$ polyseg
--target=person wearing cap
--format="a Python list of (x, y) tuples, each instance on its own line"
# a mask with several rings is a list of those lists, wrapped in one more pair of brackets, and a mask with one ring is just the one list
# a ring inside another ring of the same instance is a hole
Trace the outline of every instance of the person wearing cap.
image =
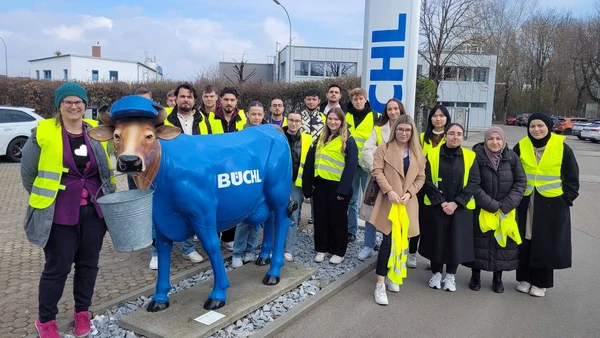
[(83, 119), (88, 101), (87, 91), (77, 83), (67, 82), (55, 90), (55, 104), (57, 112), (54, 118), (41, 120), (24, 146), (21, 164), (21, 175), (23, 185), (30, 196), (25, 221), (25, 232), (30, 243), (43, 247), (45, 258), (45, 265), (39, 282), (39, 313), (35, 326), (41, 338), (59, 337), (56, 316), (67, 278), (74, 263), (75, 269), (73, 281), (74, 309), (74, 332), (77, 337), (87, 336), (91, 328), (88, 309), (91, 305), (98, 269), (99, 256), (107, 228), (96, 198), (116, 191), (115, 181), (111, 176), (112, 169), (105, 142), (100, 143), (88, 137), (87, 131), (97, 125), (98, 121)]

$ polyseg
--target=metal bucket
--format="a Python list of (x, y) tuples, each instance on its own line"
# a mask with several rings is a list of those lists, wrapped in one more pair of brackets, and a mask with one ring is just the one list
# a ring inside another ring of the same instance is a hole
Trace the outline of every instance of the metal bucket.
[[(115, 249), (118, 252), (130, 252), (143, 249), (152, 244), (152, 203), (154, 190), (149, 189), (145, 190), (139, 189), (132, 190), (120, 191), (102, 196), (96, 200), (100, 207)], [(155, 190), (155, 185), (151, 183), (152, 186)]]

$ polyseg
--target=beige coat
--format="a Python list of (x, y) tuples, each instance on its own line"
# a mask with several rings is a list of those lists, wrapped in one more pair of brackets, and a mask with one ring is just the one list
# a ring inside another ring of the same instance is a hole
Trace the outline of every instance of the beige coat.
[(380, 145), (375, 153), (372, 174), (376, 179), (380, 187), (380, 191), (378, 195), (369, 221), (380, 231), (385, 234), (391, 233), (391, 223), (388, 219), (391, 204), (386, 194), (390, 191), (396, 192), (400, 197), (408, 191), (412, 196), (406, 206), (410, 221), (409, 232), (408, 237), (413, 237), (419, 235), (419, 208), (417, 196), (417, 192), (421, 189), (425, 181), (425, 158), (421, 152), (416, 154), (411, 151), (409, 154), (410, 158), (410, 166), (404, 178), (404, 163), (400, 148), (396, 142), (392, 142), (386, 148), (386, 144)]

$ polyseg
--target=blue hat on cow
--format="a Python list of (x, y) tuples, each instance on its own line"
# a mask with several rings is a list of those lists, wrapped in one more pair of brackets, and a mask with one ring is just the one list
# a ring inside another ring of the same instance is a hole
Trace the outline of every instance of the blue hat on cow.
[(126, 96), (120, 99), (113, 104), (110, 111), (110, 116), (111, 120), (130, 117), (143, 117), (156, 118), (158, 115), (158, 111), (164, 109), (164, 108), (153, 101), (144, 97), (135, 95), (129, 95), (131, 96)]

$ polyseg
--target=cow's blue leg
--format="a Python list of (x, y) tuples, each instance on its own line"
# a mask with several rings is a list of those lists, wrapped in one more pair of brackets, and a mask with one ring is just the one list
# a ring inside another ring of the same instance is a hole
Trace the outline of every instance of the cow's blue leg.
[(168, 293), (171, 289), (170, 280), (170, 265), (171, 253), (173, 245), (173, 242), (163, 234), (157, 226), (156, 231), (156, 246), (158, 253), (158, 276), (156, 284), (156, 291), (152, 298), (152, 300), (147, 307), (147, 311), (152, 312), (157, 312), (165, 309), (169, 307), (169, 302)]
[(208, 222), (203, 226), (194, 223), (194, 230), (201, 243), (204, 250), (208, 256), (212, 266), (214, 275), (214, 280), (213, 289), (204, 305), (204, 309), (209, 310), (214, 310), (220, 308), (226, 304), (226, 291), (230, 284), (227, 278), (226, 272), (220, 247), (220, 240), (218, 236), (216, 222), (214, 219), (212, 222)]
[(261, 251), (257, 260), (256, 259), (256, 264), (260, 266), (264, 266), (270, 263), (271, 254), (273, 249), (274, 231), (274, 215), (271, 211), (268, 218), (264, 224), (263, 235), (263, 239), (261, 247)]
[(284, 203), (274, 211), (274, 242), (273, 251), (270, 268), (263, 280), (263, 284), (268, 285), (273, 285), (278, 284), (280, 277), (280, 271), (284, 263), (283, 255), (284, 253), (285, 240), (289, 226), (289, 219), (287, 215), (287, 198), (285, 203)]

